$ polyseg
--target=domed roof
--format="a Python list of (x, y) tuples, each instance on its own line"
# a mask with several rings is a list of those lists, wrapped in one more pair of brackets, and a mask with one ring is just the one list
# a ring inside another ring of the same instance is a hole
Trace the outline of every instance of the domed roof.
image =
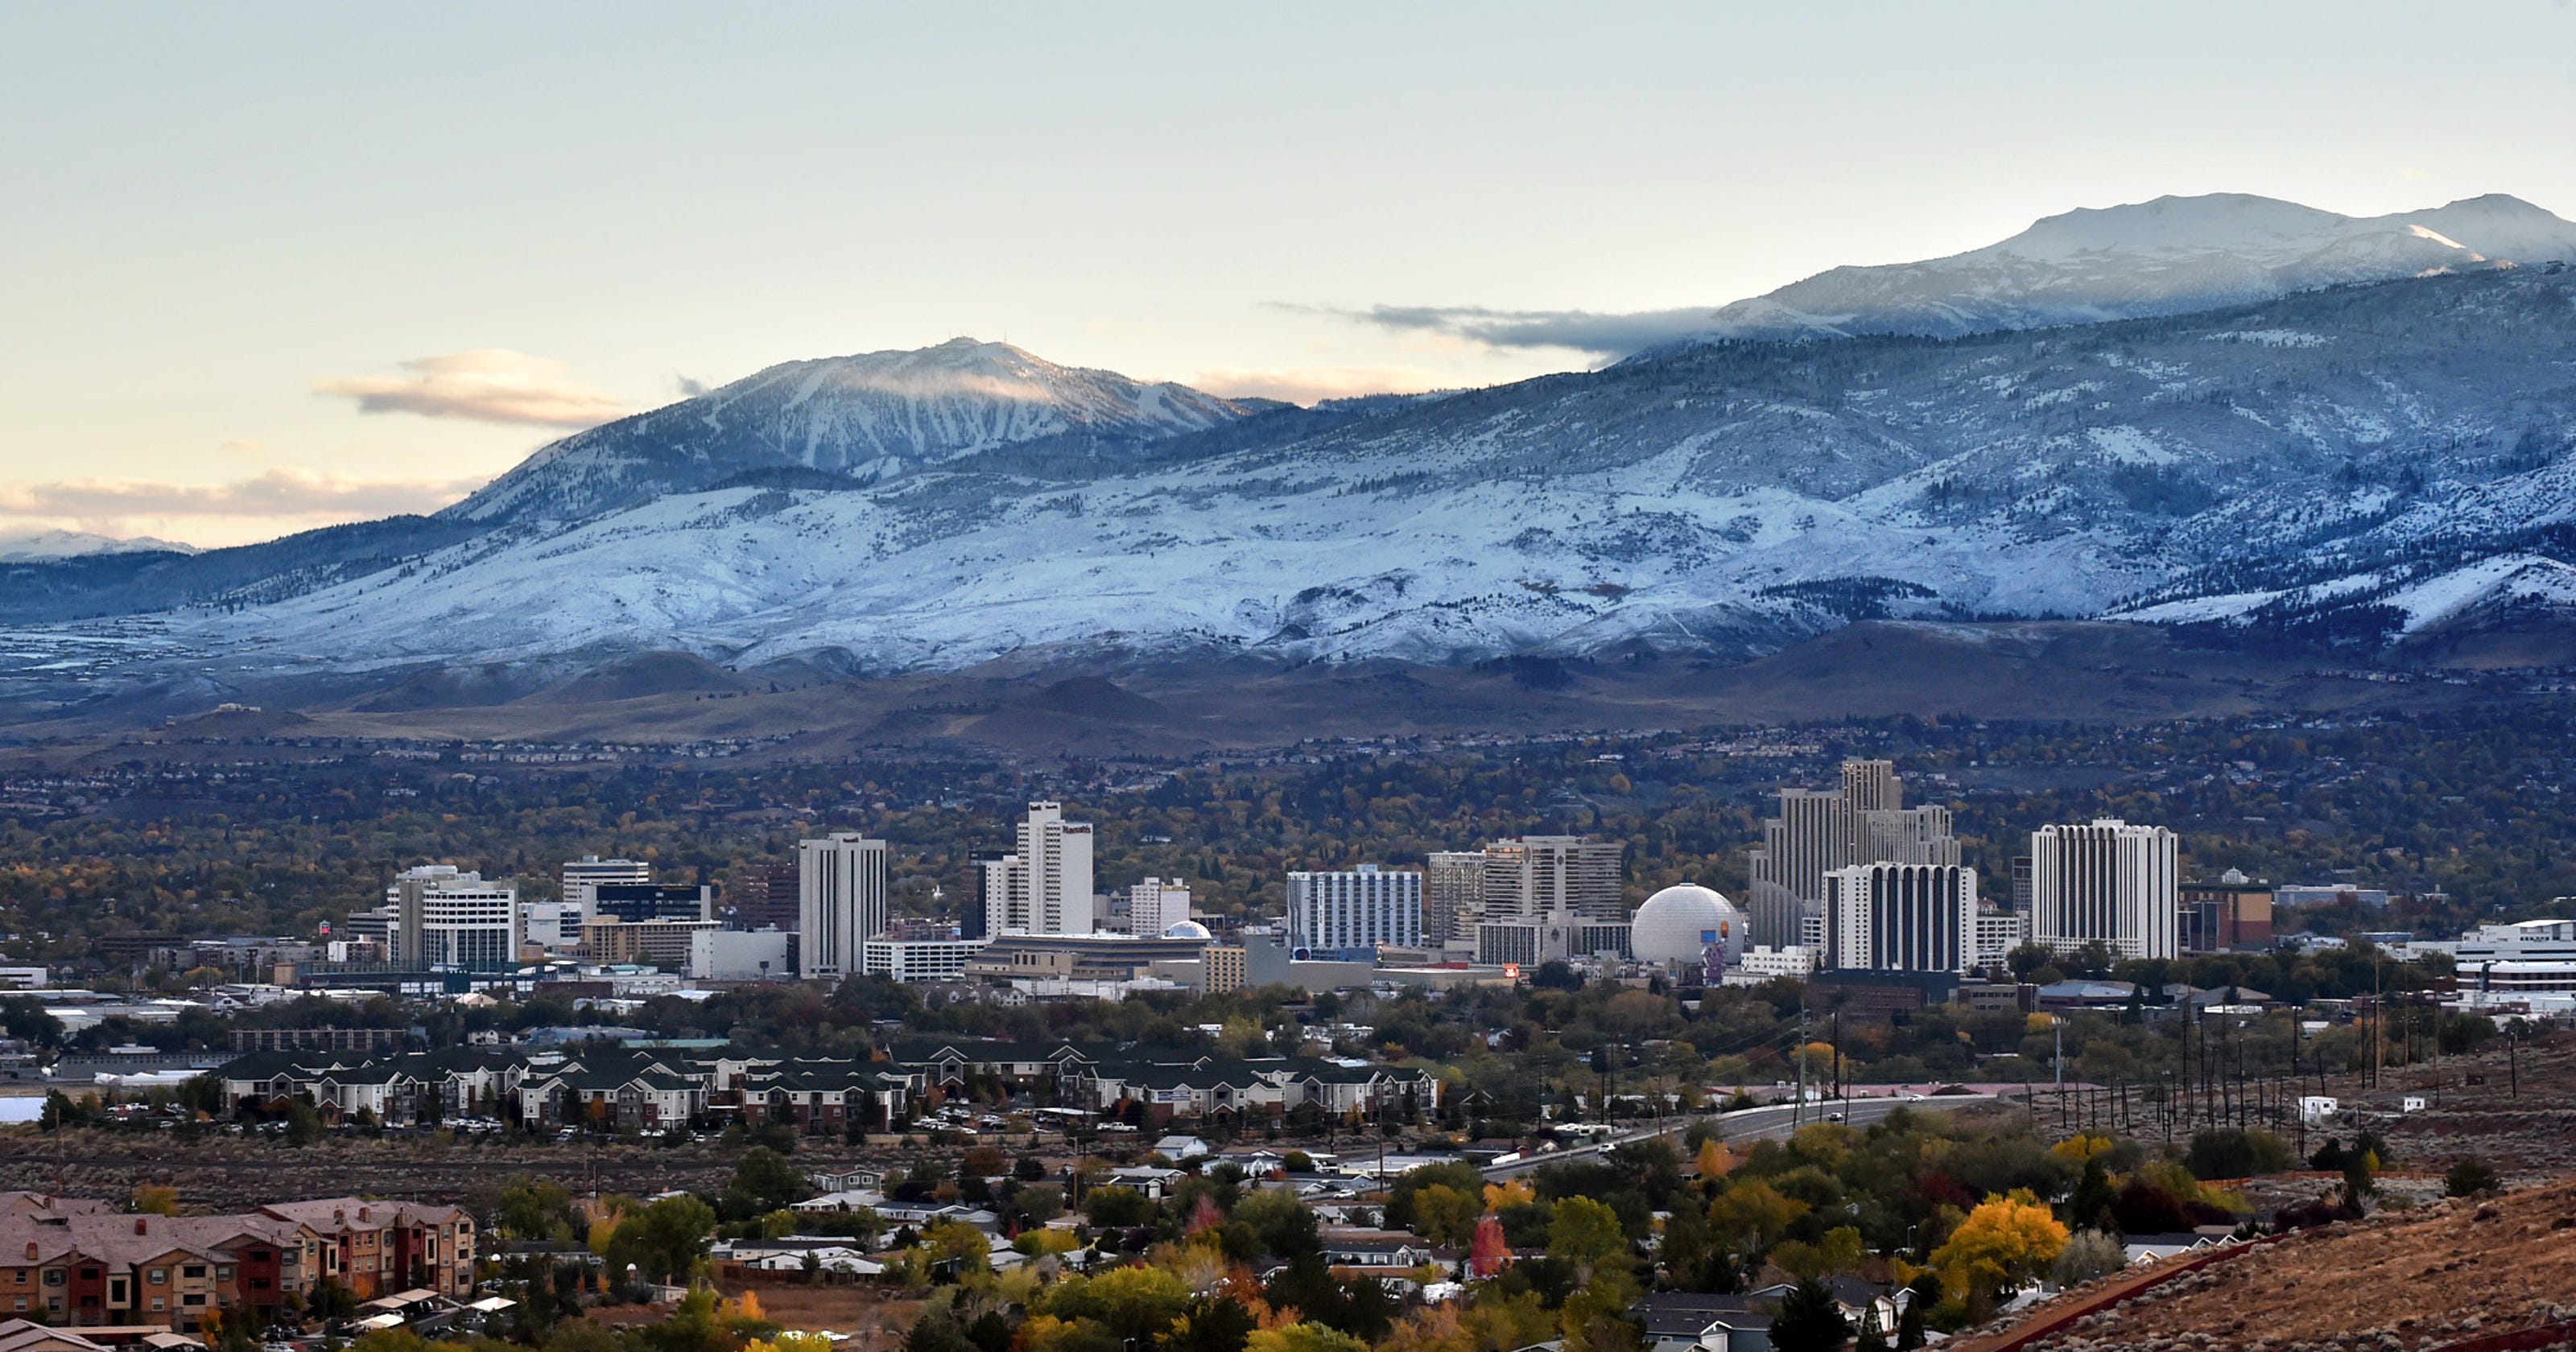
[(1206, 927), (1194, 921), (1185, 920), (1175, 924), (1164, 931), (1161, 937), (1167, 939), (1198, 940), (1212, 940), (1214, 936)]
[(1634, 955), (1641, 961), (1657, 963), (1700, 962), (1711, 944), (1726, 945), (1731, 953), (1739, 949), (1743, 939), (1743, 915), (1721, 894), (1701, 886), (1684, 884), (1663, 889), (1649, 898), (1632, 917), (1631, 944)]

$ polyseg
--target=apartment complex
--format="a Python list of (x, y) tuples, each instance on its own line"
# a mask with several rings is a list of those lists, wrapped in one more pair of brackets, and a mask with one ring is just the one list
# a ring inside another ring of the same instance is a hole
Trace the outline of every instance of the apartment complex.
[(12, 1315), (62, 1327), (159, 1326), (179, 1333), (200, 1329), (209, 1313), (245, 1307), (274, 1308), (305, 1299), (325, 1280), (345, 1287), (363, 1299), (413, 1288), (455, 1297), (471, 1295), (476, 1238), (473, 1217), (459, 1208), (345, 1198), (276, 1204), (245, 1213), (178, 1217), (120, 1214), (107, 1203), (20, 1192), (0, 1194), (0, 1295)]

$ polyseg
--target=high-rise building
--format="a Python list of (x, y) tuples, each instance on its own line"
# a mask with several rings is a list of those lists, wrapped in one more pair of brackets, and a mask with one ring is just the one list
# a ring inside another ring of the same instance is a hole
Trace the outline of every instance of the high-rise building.
[(1474, 931), (1478, 962), (1524, 964), (1609, 953), (1625, 956), (1630, 948), (1629, 916), (1622, 884), (1623, 844), (1572, 836), (1527, 836), (1490, 843), (1485, 849)]
[(1842, 765), (1840, 789), (1828, 792), (1785, 787), (1779, 791), (1779, 815), (1764, 821), (1764, 843), (1750, 852), (1747, 912), (1753, 941), (1772, 946), (1797, 945), (1819, 928), (1827, 873), (1856, 864), (1887, 863), (1952, 866), (1961, 862), (1949, 809), (1935, 805), (1904, 808), (1902, 786), (1891, 761), (1855, 760)]
[(2026, 916), (2030, 911), (2034, 895), (2033, 862), (2031, 855), (2014, 855), (2010, 862), (2010, 909)]
[(1974, 966), (1977, 912), (1975, 871), (1955, 864), (1882, 863), (1850, 865), (1825, 874), (1822, 969), (1964, 973)]
[(1369, 953), (1381, 945), (1418, 946), (1422, 937), (1422, 873), (1384, 870), (1371, 863), (1345, 871), (1296, 871), (1288, 874), (1289, 945), (1316, 955)]
[(596, 855), (585, 855), (580, 860), (565, 862), (561, 874), (561, 900), (580, 906), (583, 920), (596, 916), (594, 888), (602, 884), (649, 884), (653, 878), (653, 867), (650, 862), (624, 859), (603, 859)]
[(2178, 839), (2170, 829), (2102, 817), (2089, 824), (2047, 825), (2032, 833), (2033, 883), (2031, 941), (2062, 953), (2099, 940), (2120, 958), (2170, 958), (2178, 955)]
[(1190, 920), (1190, 889), (1179, 880), (1149, 877), (1125, 889), (1124, 932), (1142, 937), (1158, 937), (1174, 926)]
[(1481, 900), (1486, 854), (1481, 851), (1433, 851), (1427, 858), (1423, 884), (1424, 942), (1441, 945), (1459, 939), (1472, 939), (1481, 913)]
[(1490, 843), (1483, 852), (1479, 906), (1481, 920), (1538, 919), (1560, 911), (1582, 919), (1619, 922), (1627, 920), (1621, 877), (1624, 846), (1618, 842), (1560, 835), (1522, 837)]
[(835, 832), (825, 838), (801, 841), (799, 848), (799, 975), (806, 980), (839, 980), (863, 972), (863, 941), (884, 931), (889, 914), (890, 858), (887, 842), (851, 832)]
[(396, 968), (497, 970), (517, 963), (523, 932), (515, 882), (485, 881), (478, 872), (461, 872), (452, 866), (436, 865), (407, 869), (388, 887), (390, 960)]
[(738, 865), (725, 892), (728, 927), (749, 932), (768, 928), (794, 933), (799, 925), (799, 867), (796, 863), (760, 863)]
[(981, 857), (977, 861), (983, 937), (1017, 934), (1069, 935), (1095, 933), (1098, 917), (1093, 887), (1093, 829), (1090, 824), (1063, 821), (1059, 803), (1034, 801), (1017, 830), (1017, 850), (1007, 855)]

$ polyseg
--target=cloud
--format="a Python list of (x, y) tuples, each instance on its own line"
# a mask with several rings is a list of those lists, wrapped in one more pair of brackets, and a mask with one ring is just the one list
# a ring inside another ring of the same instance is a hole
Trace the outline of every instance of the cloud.
[(425, 357), (400, 363), (401, 373), (364, 375), (316, 381), (315, 393), (354, 399), (362, 413), (406, 413), (490, 422), (584, 429), (626, 414), (627, 408), (611, 395), (573, 380), (563, 363), (506, 349), (482, 349)]
[(703, 381), (684, 375), (676, 375), (675, 380), (676, 389), (684, 397), (693, 398), (705, 395), (710, 387)]
[(1392, 392), (1415, 393), (1442, 387), (1444, 382), (1430, 373), (1410, 367), (1336, 366), (1289, 368), (1207, 368), (1184, 383), (1220, 397), (1277, 399), (1309, 406), (1321, 400)]
[[(163, 531), (172, 520), (270, 523), (281, 529), (436, 510), (471, 492), (484, 480), (398, 481), (351, 479), (294, 468), (276, 468), (250, 478), (219, 484), (187, 484), (125, 479), (0, 483), (0, 520), (38, 529), (65, 527), (111, 535), (128, 535), (147, 523)], [(211, 534), (229, 537), (243, 532), (219, 527)]]
[(1516, 311), (1474, 307), (1378, 306), (1362, 311), (1330, 311), (1342, 317), (1398, 331), (1427, 332), (1492, 347), (1511, 348), (1565, 348), (1615, 359), (1713, 327), (1713, 311), (1705, 307), (1620, 314), (1583, 311)]

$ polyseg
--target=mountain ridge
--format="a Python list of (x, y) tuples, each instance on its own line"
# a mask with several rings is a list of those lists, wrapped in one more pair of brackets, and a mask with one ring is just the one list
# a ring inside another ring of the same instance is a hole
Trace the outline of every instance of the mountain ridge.
[[(670, 496), (553, 532), (490, 535), (263, 609), (258, 627), (273, 651), (324, 664), (437, 657), (520, 660), (550, 652), (674, 645), (737, 666), (833, 651), (840, 668), (878, 674), (1095, 651), (1205, 648), (1295, 660), (1452, 662), (1649, 649), (1750, 657), (1863, 618), (2099, 617), (2189, 598), (2240, 597), (2173, 620), (2267, 624), (2290, 586), (2310, 587), (2298, 609), (2383, 640), (2407, 633), (2403, 621), (2370, 629), (2384, 598), (2510, 550), (2556, 558), (2542, 532), (2576, 519), (2576, 286), (2548, 269), (2493, 270), (2300, 294), (2250, 307), (2027, 334), (1704, 347), (1593, 374), (1545, 377), (1346, 419), (1242, 419), (1191, 436), (1240, 438), (1222, 447), (1074, 479), (993, 473), (969, 459), (834, 490), (751, 486)], [(2546, 602), (2551, 589), (2526, 569), (2511, 585)]]
[(443, 519), (498, 524), (532, 520), (576, 521), (752, 471), (805, 469), (873, 484), (1007, 448), (1050, 447), (1063, 458), (1117, 461), (1151, 442), (1221, 424), (1268, 407), (1267, 401), (1226, 400), (1172, 382), (1140, 382), (1115, 372), (1059, 366), (1010, 345), (959, 337), (935, 346), (778, 363), (715, 389), (552, 442), (482, 489), (438, 514)]
[(1685, 342), (1719, 339), (1784, 339), (1906, 334), (1935, 337), (2155, 317), (2260, 301), (2326, 286), (2384, 281), (2437, 272), (2576, 261), (2576, 225), (2518, 198), (2499, 193), (2380, 217), (2353, 217), (2252, 194), (2218, 193), (2059, 213), (1997, 243), (1943, 257), (1898, 264), (1837, 267), (1715, 311), (1708, 329)]

